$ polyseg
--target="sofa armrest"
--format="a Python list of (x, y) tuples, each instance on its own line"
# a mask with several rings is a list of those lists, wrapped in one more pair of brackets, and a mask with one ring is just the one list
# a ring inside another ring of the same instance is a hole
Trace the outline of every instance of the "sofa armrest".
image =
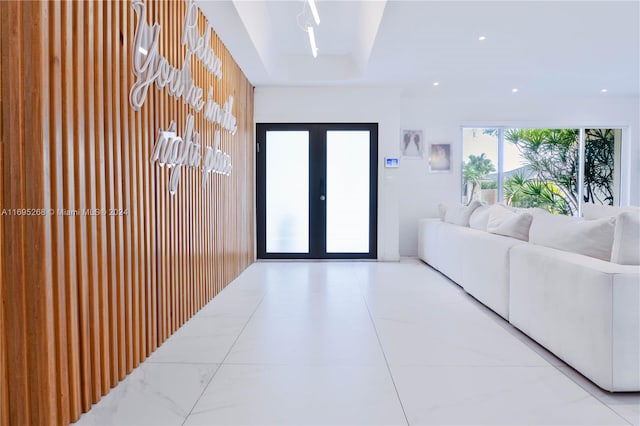
[(510, 252), (510, 322), (553, 352), (604, 389), (612, 391), (640, 391), (640, 267), (616, 264), (585, 256), (531, 244), (514, 246)]

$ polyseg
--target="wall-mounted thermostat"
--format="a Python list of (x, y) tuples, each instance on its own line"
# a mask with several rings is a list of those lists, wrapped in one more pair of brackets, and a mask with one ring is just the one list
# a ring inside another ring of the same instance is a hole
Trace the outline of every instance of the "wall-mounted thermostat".
[(385, 157), (385, 167), (388, 168), (398, 168), (399, 166), (399, 159), (396, 157)]

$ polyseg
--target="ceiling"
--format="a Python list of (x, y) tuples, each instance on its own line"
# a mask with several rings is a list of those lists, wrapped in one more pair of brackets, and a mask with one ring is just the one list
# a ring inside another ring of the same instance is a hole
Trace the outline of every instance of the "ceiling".
[(319, 51), (317, 58), (313, 58), (304, 26), (313, 19), (306, 1), (198, 0), (199, 5), (250, 81), (256, 86), (337, 86), (398, 87), (407, 95), (479, 97), (496, 96), (514, 96), (513, 89), (518, 88), (517, 96), (640, 96), (640, 1), (398, 1), (394, 0), (344, 1), (315, 0), (321, 20), (315, 31)]

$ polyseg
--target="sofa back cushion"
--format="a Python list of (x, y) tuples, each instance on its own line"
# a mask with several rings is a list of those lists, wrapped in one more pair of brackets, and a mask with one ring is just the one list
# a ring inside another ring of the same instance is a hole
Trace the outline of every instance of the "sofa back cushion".
[(529, 241), (535, 244), (584, 255), (604, 260), (610, 262), (614, 235), (615, 218), (604, 218), (593, 220), (585, 220), (563, 215), (535, 215), (529, 233)]
[(633, 213), (640, 214), (640, 207), (627, 206), (627, 207), (614, 206), (604, 205), (600, 205), (589, 203), (585, 203), (582, 208), (583, 214), (584, 219), (590, 220), (602, 218), (616, 217), (619, 214), (623, 212), (629, 212)]
[(459, 204), (448, 205), (445, 212), (444, 221), (452, 224), (469, 227), (469, 219), (474, 210), (481, 206), (481, 203), (478, 201), (474, 201), (467, 206)]
[(533, 217), (530, 213), (517, 213), (499, 205), (495, 205), (490, 210), (486, 230), (491, 233), (510, 237), (526, 241), (529, 239), (529, 230)]
[(611, 258), (611, 262), (627, 265), (640, 265), (640, 214), (629, 212), (622, 212), (616, 216), (616, 220)]
[(487, 205), (476, 208), (471, 215), (469, 221), (469, 226), (474, 229), (477, 229), (482, 231), (486, 231), (490, 213), (494, 206)]
[(443, 221), (444, 221), (448, 205), (441, 203), (438, 206), (438, 217)]

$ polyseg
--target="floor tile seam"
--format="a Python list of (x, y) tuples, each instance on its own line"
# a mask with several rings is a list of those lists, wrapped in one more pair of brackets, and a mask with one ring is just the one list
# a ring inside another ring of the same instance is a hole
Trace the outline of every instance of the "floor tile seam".
[[(494, 322), (511, 336), (515, 338), (541, 358), (565, 377), (608, 408), (628, 424), (633, 425), (629, 421), (607, 404), (607, 402), (601, 399), (599, 395), (592, 392), (587, 386), (583, 386), (580, 382), (576, 380), (571, 376), (563, 371), (562, 368), (572, 368), (550, 351), (525, 333), (503, 318), (498, 316), (496, 319), (501, 321)], [(548, 361), (543, 355), (550, 354), (558, 359), (558, 361)], [(475, 303), (483, 304), (474, 298)], [(577, 374), (582, 374), (576, 371)], [(489, 313), (493, 312), (489, 310)]]
[(191, 319), (195, 319), (209, 318), (233, 319), (241, 319), (246, 320), (250, 315), (227, 314), (208, 314), (202, 313), (204, 314), (198, 314)]
[(401, 398), (396, 384), (385, 352), (374, 320), (365, 296), (363, 300), (369, 314), (370, 319), (376, 335), (376, 337), (386, 365), (387, 371), (391, 380), (399, 403), (405, 419), (406, 425), (409, 426), (410, 424), (404, 405)]
[(538, 368), (542, 369), (555, 368), (555, 366), (551, 365), (546, 366), (544, 365), (507, 365), (485, 364), (454, 364), (432, 363), (399, 363), (390, 361), (389, 364), (392, 367), (412, 367), (435, 368), (503, 368), (507, 369), (522, 368)]
[[(576, 380), (571, 376), (563, 371), (558, 367), (573, 368), (568, 365), (561, 366), (553, 365), (551, 366), (573, 383), (606, 407), (607, 408), (629, 425), (634, 426), (634, 424), (628, 420), (624, 416), (619, 413), (605, 401), (597, 394), (593, 393), (587, 386), (583, 386), (580, 382)], [(580, 374), (576, 369), (576, 373), (582, 375)], [(593, 384), (594, 387), (598, 385)]]
[[(420, 303), (420, 306), (427, 307), (436, 307), (441, 306), (445, 307), (451, 305), (458, 305), (466, 303), (466, 298), (460, 298), (459, 300), (455, 300), (439, 301), (438, 302), (432, 301)], [(369, 294), (365, 294), (364, 297), (370, 303), (371, 295)], [(389, 294), (394, 294), (390, 290)], [(394, 297), (398, 295), (394, 295)]]
[(205, 365), (209, 366), (214, 365), (219, 365), (222, 363), (220, 362), (203, 362), (197, 361), (199, 362), (193, 361), (163, 361), (149, 360), (145, 360), (145, 364), (165, 364), (172, 365), (170, 364), (183, 365)]
[(192, 406), (182, 423), (182, 426), (184, 426), (188, 419), (191, 414), (215, 377), (236, 344), (240, 337), (255, 314), (259, 307), (262, 303), (268, 291), (265, 291), (249, 317), (231, 345), (228, 350), (222, 361), (218, 366), (209, 380), (203, 388), (201, 392)]
[(234, 362), (225, 362), (224, 366), (262, 366), (285, 367), (301, 367), (305, 368), (310, 367), (326, 367), (330, 368), (345, 367), (359, 367), (374, 368), (381, 367), (385, 368), (386, 366), (385, 362), (371, 363), (347, 362), (336, 362), (324, 363), (308, 362), (310, 363), (286, 362), (281, 363), (275, 362), (240, 362), (236, 361)]

